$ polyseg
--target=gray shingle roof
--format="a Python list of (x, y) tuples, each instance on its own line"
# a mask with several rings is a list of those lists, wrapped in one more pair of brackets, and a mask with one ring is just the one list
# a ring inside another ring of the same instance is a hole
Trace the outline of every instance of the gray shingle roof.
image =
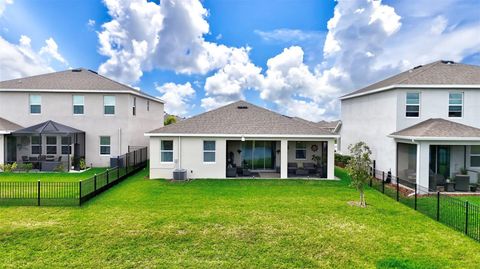
[(359, 94), (365, 94), (371, 91), (393, 85), (479, 85), (480, 88), (480, 66), (470, 65), (451, 62), (453, 61), (437, 61), (432, 63), (421, 66), (419, 66), (370, 85), (348, 94), (341, 97), (344, 98)]
[(418, 137), (447, 138), (471, 138), (476, 137), (480, 138), (480, 129), (470, 126), (438, 118), (432, 118), (412, 126), (391, 134), (391, 136), (412, 137)]
[(61, 90), (100, 91), (135, 92), (151, 99), (155, 99), (161, 103), (161, 100), (131, 87), (98, 74), (94, 71), (82, 68), (74, 69), (22, 78), (9, 80), (0, 82), (0, 89), (28, 89), (45, 90), (52, 89)]
[(149, 132), (151, 134), (226, 134), (249, 135), (262, 135), (266, 134), (279, 135), (305, 135), (336, 136), (327, 129), (321, 127), (316, 123), (296, 118), (285, 116), (249, 103), (244, 101), (238, 101), (233, 103), (204, 113), (193, 117)]
[(14, 123), (3, 118), (0, 118), (0, 131), (13, 131), (23, 128), (19, 125)]
[(11, 133), (15, 135), (36, 134), (73, 134), (84, 133), (84, 131), (79, 130), (69, 126), (50, 120), (45, 122), (44, 122), (25, 128), (14, 131), (14, 132)]

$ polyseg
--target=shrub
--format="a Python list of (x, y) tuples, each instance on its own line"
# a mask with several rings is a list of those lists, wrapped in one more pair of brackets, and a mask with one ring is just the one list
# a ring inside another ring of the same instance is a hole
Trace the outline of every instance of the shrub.
[(5, 171), (3, 172), (9, 173), (17, 169), (17, 163), (15, 162), (11, 164), (0, 164), (0, 170)]
[(33, 169), (33, 164), (29, 163), (25, 163), (23, 164), (19, 164), (17, 165), (17, 169), (20, 170), (24, 171), (28, 173)]
[(59, 164), (59, 165), (55, 167), (54, 171), (57, 172), (64, 172), (65, 168), (64, 170), (64, 166), (63, 164)]
[(85, 170), (86, 168), (86, 164), (85, 159), (81, 158), (79, 161), (79, 166), (81, 170)]
[(335, 156), (335, 165), (340, 166), (338, 167), (343, 167), (343, 168), (348, 164), (351, 159), (351, 157), (347, 155), (342, 155), (338, 153), (336, 153)]

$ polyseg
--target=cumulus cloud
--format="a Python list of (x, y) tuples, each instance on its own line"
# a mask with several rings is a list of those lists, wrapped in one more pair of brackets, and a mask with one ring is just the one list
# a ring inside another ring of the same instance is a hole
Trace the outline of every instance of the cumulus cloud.
[(9, 4), (13, 4), (13, 0), (0, 0), (0, 16), (2, 16), (2, 15), (5, 10), (7, 5)]
[(280, 29), (276, 29), (269, 31), (255, 30), (254, 32), (261, 37), (264, 41), (279, 41), (283, 42), (300, 41), (314, 40), (318, 39), (323, 38), (324, 35), (320, 32), (314, 31), (305, 31), (297, 29), (292, 29), (282, 28)]
[(206, 19), (208, 13), (199, 0), (174, 1), (170, 0), (162, 1), (158, 4), (144, 0), (104, 0), (112, 20), (102, 25), (102, 31), (98, 33), (100, 45), (99, 53), (108, 57), (107, 61), (101, 64), (99, 68), (100, 73), (109, 76), (126, 83), (136, 83), (145, 72), (155, 68), (169, 70), (185, 74), (203, 74), (222, 67), (229, 63), (231, 55), (242, 48), (233, 48), (210, 42), (205, 41), (204, 36), (209, 33), (209, 25)]
[(189, 81), (184, 84), (166, 83), (155, 88), (162, 94), (159, 98), (165, 101), (165, 109), (167, 113), (179, 116), (187, 116), (189, 111), (193, 107), (188, 103), (195, 95), (195, 91)]
[(58, 51), (58, 46), (54, 39), (51, 37), (45, 41), (46, 45), (40, 49), (39, 54), (47, 56), (48, 58), (52, 58), (65, 65), (69, 65), (65, 59)]

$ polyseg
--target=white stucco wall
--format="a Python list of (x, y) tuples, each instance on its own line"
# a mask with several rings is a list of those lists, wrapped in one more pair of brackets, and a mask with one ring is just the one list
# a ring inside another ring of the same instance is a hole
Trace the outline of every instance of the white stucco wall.
[[(0, 92), (0, 116), (24, 127), (28, 127), (48, 120), (52, 120), (86, 132), (86, 162), (95, 166), (108, 166), (110, 156), (102, 156), (99, 151), (100, 141), (100, 136), (111, 136), (111, 157), (126, 153), (129, 146), (148, 146), (149, 142), (144, 133), (163, 126), (163, 118), (164, 108), (163, 104), (149, 100), (151, 110), (147, 111), (147, 99), (136, 95), (137, 109), (136, 117), (132, 114), (133, 95), (129, 94), (99, 93), (56, 93), (38, 92), (33, 93), (25, 92)], [(42, 99), (41, 114), (30, 114), (29, 107), (29, 94), (41, 95)], [(114, 95), (116, 98), (115, 115), (104, 115), (103, 95)], [(73, 95), (83, 95), (85, 115), (73, 115)]]
[(4, 135), (2, 134), (0, 134), (0, 164), (3, 164), (4, 162), (4, 142), (5, 144), (4, 139)]
[(342, 154), (348, 154), (348, 146), (363, 140), (372, 149), (372, 159), (376, 161), (376, 167), (380, 170), (387, 171), (391, 170), (394, 176), (396, 172), (396, 145), (395, 140), (386, 136), (396, 131), (397, 103), (397, 95), (395, 90), (344, 100), (341, 101), (341, 115), (342, 125), (340, 133), (341, 137), (341, 142), (339, 150)]

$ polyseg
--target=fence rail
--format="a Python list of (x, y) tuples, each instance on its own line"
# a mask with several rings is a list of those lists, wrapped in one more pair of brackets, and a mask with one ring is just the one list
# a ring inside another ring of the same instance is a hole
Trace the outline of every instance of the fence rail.
[(117, 157), (116, 166), (85, 180), (81, 180), (77, 182), (45, 182), (41, 181), (33, 182), (0, 182), (0, 205), (6, 204), (11, 205), (35, 205), (39, 206), (50, 205), (80, 205), (116, 184), (130, 175), (138, 171), (147, 166), (148, 158), (147, 147), (140, 148)]
[(401, 179), (383, 171), (379, 171), (372, 167), (371, 172), (372, 177), (369, 183), (371, 187), (395, 200), (416, 210), (454, 229), (459, 231), (480, 242), (480, 206), (445, 194), (437, 191), (420, 186), (413, 182)]

